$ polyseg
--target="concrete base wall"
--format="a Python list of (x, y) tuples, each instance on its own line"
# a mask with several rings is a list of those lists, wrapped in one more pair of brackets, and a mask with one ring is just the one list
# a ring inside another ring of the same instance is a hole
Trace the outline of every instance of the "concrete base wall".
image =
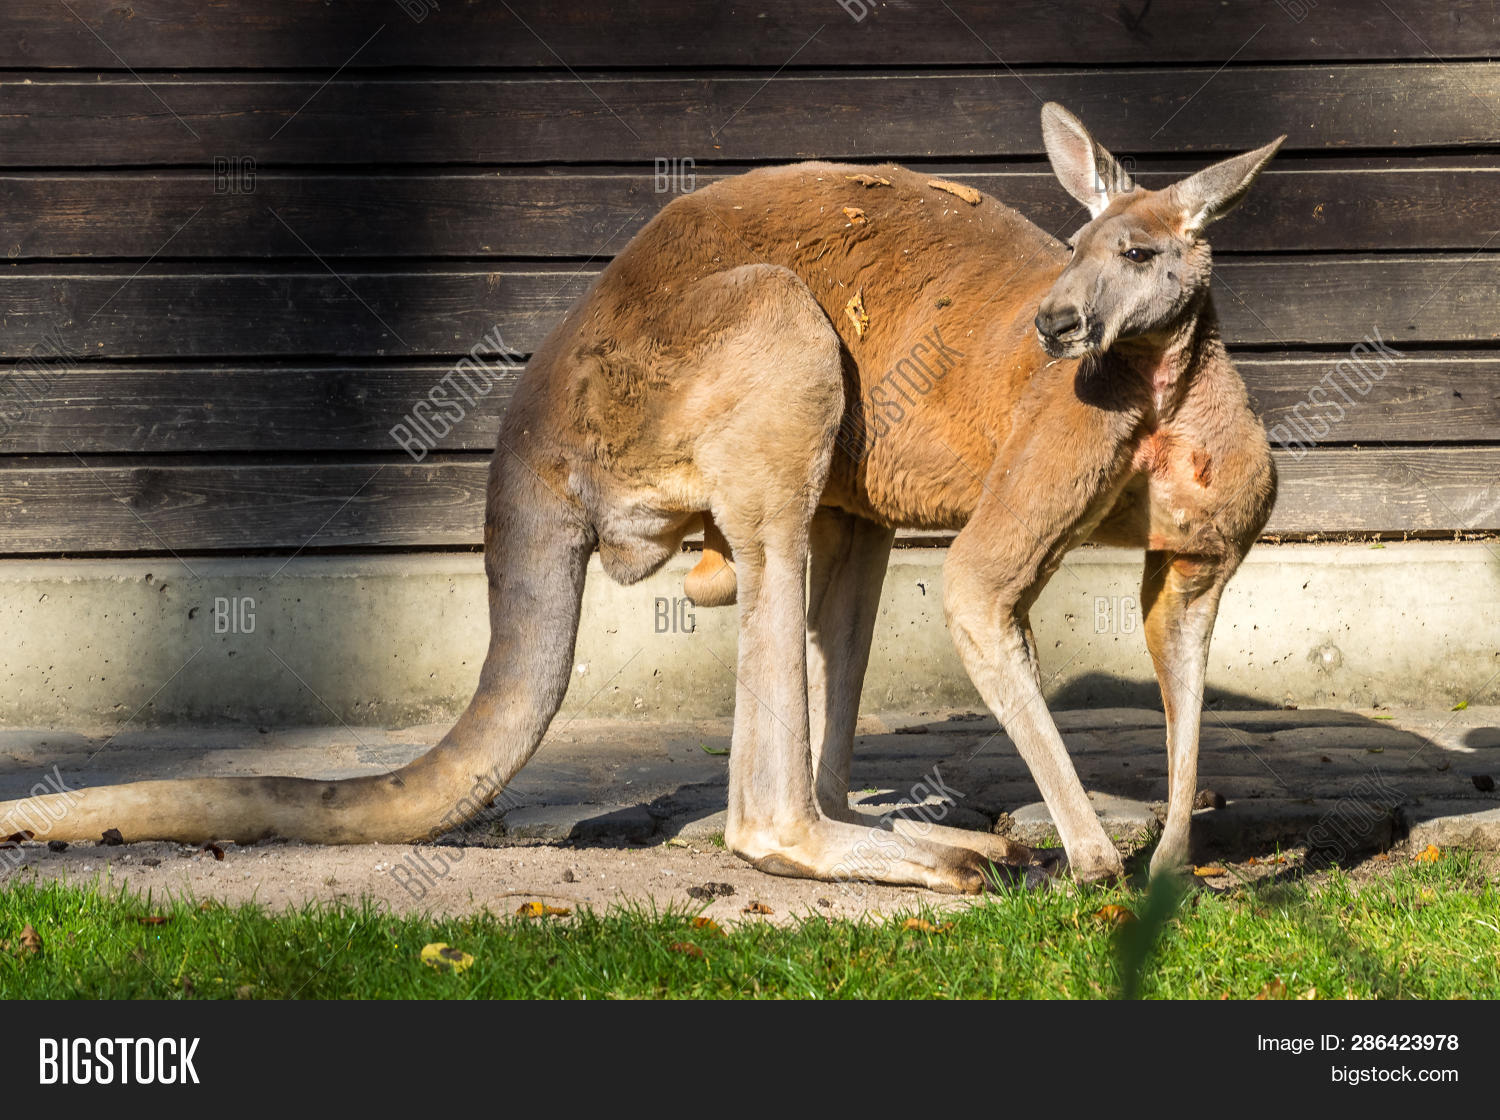
[[(446, 554), (390, 557), (191, 559), (191, 570), (175, 560), (0, 561), (0, 725), (79, 728), (226, 721), (270, 725), (336, 723), (393, 726), (447, 719), (461, 710), (473, 687), (488, 637), (481, 558)], [(1211, 659), (1209, 700), (1230, 706), (1444, 706), (1500, 702), (1500, 561), (1489, 543), (1259, 546), (1225, 594)], [(681, 599), (682, 578), (694, 558), (684, 554), (643, 584), (620, 588), (593, 565), (565, 713), (679, 719), (727, 714), (734, 695), (734, 610), (694, 610)], [(1141, 556), (1117, 550), (1085, 549), (1074, 553), (1045, 592), (1033, 616), (1050, 702), (1059, 707), (1158, 702), (1136, 602)], [(865, 711), (981, 706), (948, 639), (942, 611), (942, 549), (910, 549), (894, 553), (863, 702)]]

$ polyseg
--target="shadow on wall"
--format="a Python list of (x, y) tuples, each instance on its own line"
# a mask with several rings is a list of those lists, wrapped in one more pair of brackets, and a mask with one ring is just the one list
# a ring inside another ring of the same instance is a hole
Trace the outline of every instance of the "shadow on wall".
[[(1046, 693), (1046, 703), (1054, 712), (1103, 707), (1122, 707), (1163, 709), (1159, 684), (1153, 679), (1131, 679), (1108, 673), (1090, 672), (1069, 680), (1055, 691)], [(1280, 710), (1280, 706), (1269, 701), (1263, 696), (1253, 696), (1210, 685), (1204, 695), (1205, 708), (1238, 711), (1260, 710)], [(1144, 668), (1149, 672), (1149, 659), (1142, 650)]]
[[(136, 642), (127, 670), (92, 652), (88, 629), (141, 624), (109, 606), (76, 622), (75, 663), (52, 674), (61, 690), (70, 674), (108, 681), (111, 694), (93, 710), (70, 712), (69, 725), (93, 725), (108, 714), (149, 726), (159, 708), (207, 723), (225, 715), (211, 682), (226, 671), (263, 695), (299, 689), (309, 713), (325, 713), (323, 665), (279, 647), (269, 606), (274, 587), (237, 587), (232, 595), (197, 572), (204, 554), (314, 556), (321, 552), (467, 544), (480, 539), (485, 465), (512, 374), (416, 461), (390, 432), (498, 323), (521, 312), (483, 262), (508, 248), (485, 234), (476, 191), (454, 186), (455, 176), (420, 170), (464, 160), (452, 87), (437, 81), (391, 79), (379, 66), (383, 40), (439, 33), (437, 6), (416, 0), (376, 11), (308, 21), (303, 34), (267, 50), (281, 62), (264, 75), (227, 76), (224, 84), (254, 87), (252, 112), (230, 113), (188, 81), (175, 95), (188, 126), (177, 140), (197, 170), (161, 176), (131, 211), (101, 214), (85, 258), (139, 260), (146, 273), (99, 308), (74, 300), (71, 342), (92, 361), (141, 367), (142, 391), (119, 401), (121, 418), (75, 433), (67, 407), (53, 408), (48, 452), (78, 449), (127, 514), (114, 518), (129, 547), (162, 554), (145, 578), (160, 606), (148, 624), (161, 638)], [(353, 665), (382, 655), (359, 643), (360, 628), (332, 619), (321, 652), (325, 665)], [(189, 46), (165, 64), (190, 72), (225, 64), (204, 46)], [(143, 224), (172, 247), (152, 269), (131, 224)], [(367, 104), (395, 127), (351, 127)], [(140, 466), (109, 479), (109, 455), (139, 457)], [(75, 522), (69, 539), (104, 539), (109, 529)], [(170, 309), (146, 302), (150, 283), (177, 295)], [(97, 392), (74, 390), (98, 414)], [(107, 165), (91, 172), (103, 180), (122, 173)], [(152, 324), (170, 310), (171, 332)]]

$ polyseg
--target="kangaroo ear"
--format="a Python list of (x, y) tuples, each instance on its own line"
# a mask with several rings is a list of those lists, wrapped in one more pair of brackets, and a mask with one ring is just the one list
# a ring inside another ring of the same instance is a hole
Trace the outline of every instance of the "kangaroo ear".
[(1103, 146), (1097, 143), (1079, 120), (1056, 102), (1044, 104), (1041, 115), (1044, 144), (1056, 177), (1071, 196), (1088, 207), (1091, 218), (1098, 216), (1115, 196), (1131, 191), (1134, 185), (1123, 167)]
[(1253, 182), (1287, 137), (1283, 136), (1260, 148), (1215, 164), (1172, 186), (1173, 202), (1180, 207), (1184, 216), (1184, 232), (1196, 233), (1209, 223), (1226, 215), (1244, 198)]

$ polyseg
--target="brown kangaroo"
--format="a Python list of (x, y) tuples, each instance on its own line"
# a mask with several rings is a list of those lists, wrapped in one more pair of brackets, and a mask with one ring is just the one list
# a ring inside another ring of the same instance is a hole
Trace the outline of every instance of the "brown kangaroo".
[(944, 567), (946, 619), (970, 677), (1031, 768), (1079, 880), (1121, 875), (1123, 862), (1095, 815), (1044, 702), (1028, 611), (1067, 550), (1088, 540), (1144, 548), (1145, 633), (1167, 710), (1169, 809), (1152, 872), (1186, 861), (1208, 643), (1222, 589), (1267, 520), (1276, 488), (1266, 437), (1220, 339), (1209, 289), (1211, 258), (1202, 230), (1238, 202), (1282, 141), (1220, 163), (1158, 192), (1139, 188), (1073, 116), (1051, 103), (1041, 113), (1045, 143), (1055, 174), (1091, 217), (1065, 245), (997, 201), (904, 169), (811, 163), (754, 171), (673, 201), (613, 261), (535, 353), (502, 424), (489, 478), (484, 540), (492, 639), (475, 696), (452, 730), (427, 754), (389, 775), (336, 781), (266, 777), (144, 782), (0, 804), (0, 835), (39, 817), (60, 818), (47, 835), (87, 839), (115, 827), (128, 839), (251, 840), (276, 835), (326, 844), (416, 840), (453, 827), (485, 806), (533, 754), (567, 690), (587, 561), (596, 547), (608, 575), (627, 584), (655, 572), (706, 517), (708, 565), (689, 584), (702, 601), (739, 603), (738, 683), (729, 779), (727, 846), (765, 872), (979, 891), (995, 864), (1026, 861), (1028, 850), (992, 835), (861, 817), (846, 800), (857, 709), (888, 552), (896, 527), (959, 530)]

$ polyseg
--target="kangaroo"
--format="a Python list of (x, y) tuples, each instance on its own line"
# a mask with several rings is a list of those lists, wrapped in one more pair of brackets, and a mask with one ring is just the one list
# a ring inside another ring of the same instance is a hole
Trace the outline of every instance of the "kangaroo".
[(944, 565), (944, 613), (967, 673), (1024, 758), (1052, 815), (1074, 877), (1085, 882), (1123, 875), (1122, 859), (1094, 813), (1044, 701), (1028, 611), (1068, 550), (1088, 540), (1143, 549), (1145, 635), (1167, 712), (1168, 811), (1150, 871), (1172, 870), (1186, 861), (1208, 645), (1222, 590), (1269, 517), (1276, 483), (1266, 436), (1220, 338), (1210, 292), (1211, 252), (1202, 232), (1239, 202), (1284, 138), (1156, 191), (1140, 188), (1074, 116), (1053, 103), (1041, 111), (1044, 143), (1056, 176), (1089, 218), (1064, 244), (995, 199), (897, 167), (802, 163), (727, 178), (668, 204), (610, 264), (536, 351), (503, 420), (489, 474), (484, 534), (491, 640), (472, 702), (437, 747), (395, 772), (356, 779), (226, 778), (141, 782), (0, 804), (0, 834), (40, 817), (58, 819), (47, 835), (78, 840), (114, 827), (128, 839), (255, 841), (272, 835), (320, 843), (403, 842), (428, 838), (480, 812), (534, 753), (567, 690), (587, 564), (596, 549), (609, 576), (628, 585), (658, 570), (702, 524), (707, 549), (687, 588), (699, 602), (737, 602), (739, 644), (725, 844), (765, 873), (979, 892), (1004, 867), (1012, 881), (1034, 853), (1001, 837), (922, 823), (877, 821), (851, 810), (847, 796), (857, 708), (889, 551), (897, 527), (958, 531)]

